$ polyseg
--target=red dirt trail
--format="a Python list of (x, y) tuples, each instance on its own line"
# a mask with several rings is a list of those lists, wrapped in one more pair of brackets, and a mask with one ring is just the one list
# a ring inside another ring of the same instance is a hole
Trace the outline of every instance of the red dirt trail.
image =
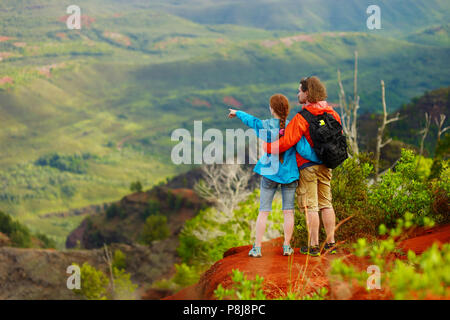
[[(224, 288), (228, 288), (232, 283), (230, 275), (233, 269), (238, 269), (244, 272), (249, 279), (254, 279), (256, 273), (264, 278), (264, 290), (268, 298), (274, 298), (289, 291), (290, 283), (293, 291), (309, 294), (321, 287), (326, 287), (330, 293), (330, 299), (391, 299), (389, 295), (381, 290), (373, 290), (368, 292), (363, 288), (351, 291), (348, 284), (330, 284), (328, 273), (331, 261), (337, 257), (345, 256), (354, 265), (364, 270), (372, 263), (364, 259), (358, 258), (341, 249), (336, 255), (324, 254), (320, 257), (308, 257), (299, 253), (299, 249), (295, 248), (290, 278), (290, 265), (287, 257), (282, 255), (282, 238), (277, 238), (262, 244), (262, 258), (251, 258), (247, 255), (252, 245), (233, 248), (224, 253), (224, 258), (218, 261), (202, 275), (198, 283), (182, 290), (171, 296), (163, 298), (169, 300), (206, 300), (215, 299), (214, 291), (220, 283)], [(398, 243), (398, 247), (405, 251), (412, 250), (418, 254), (422, 253), (434, 243), (442, 244), (450, 242), (450, 224), (416, 232), (413, 237)], [(307, 259), (308, 263), (305, 276), (303, 276)], [(304, 277), (305, 281), (300, 281)]]

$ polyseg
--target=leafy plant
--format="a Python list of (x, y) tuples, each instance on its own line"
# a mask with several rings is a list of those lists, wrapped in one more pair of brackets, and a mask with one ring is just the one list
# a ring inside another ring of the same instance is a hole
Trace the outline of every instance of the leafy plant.
[(94, 269), (96, 268), (84, 262), (80, 269), (81, 285), (80, 289), (73, 290), (78, 294), (84, 297), (89, 300), (107, 300), (107, 290), (109, 282), (109, 278), (100, 270)]
[(237, 269), (233, 269), (231, 277), (233, 282), (231, 288), (225, 289), (220, 283), (214, 293), (219, 300), (225, 300), (223, 299), (232, 300), (266, 300), (267, 298), (263, 290), (263, 284), (264, 278), (256, 275), (254, 280), (249, 280), (245, 274)]
[[(396, 243), (406, 237), (414, 228), (415, 215), (406, 213), (403, 219), (398, 219), (396, 227), (388, 230), (384, 224), (380, 226), (379, 231), (381, 235), (389, 234), (388, 238), (370, 244), (364, 239), (359, 239), (353, 246), (355, 255), (362, 258), (367, 256), (372, 263), (380, 268), (381, 283), (385, 291), (395, 299), (418, 299), (444, 297), (450, 297), (450, 279), (449, 275), (450, 245), (445, 243), (440, 249), (436, 243), (420, 255), (416, 255), (413, 251), (409, 250), (406, 254), (407, 260), (398, 259), (392, 254), (396, 252)], [(368, 275), (365, 271), (358, 271), (356, 267), (340, 258), (333, 260), (331, 267), (331, 274), (348, 280), (355, 279), (359, 286), (365, 286)], [(432, 220), (425, 217), (422, 223), (429, 228), (435, 224)]]
[(118, 249), (114, 251), (114, 252), (112, 264), (113, 267), (119, 269), (119, 270), (124, 269), (126, 269), (127, 264), (126, 261), (126, 257), (124, 253), (119, 249)]
[(107, 219), (112, 219), (115, 217), (124, 218), (125, 216), (125, 212), (123, 208), (118, 205), (114, 203), (108, 207), (106, 211), (106, 215)]
[(140, 181), (135, 181), (130, 184), (130, 191), (133, 192), (142, 192), (143, 187)]
[(425, 179), (425, 177), (421, 177), (416, 170), (416, 157), (412, 150), (402, 149), (402, 155), (395, 168), (395, 171), (390, 170), (382, 176), (380, 182), (371, 187), (368, 200), (372, 210), (376, 210), (380, 216), (383, 216), (385, 222), (388, 227), (393, 227), (396, 219), (403, 217), (406, 212), (413, 212), (417, 223), (425, 216), (429, 214), (431, 206), (431, 189), (429, 184)]
[(167, 217), (162, 215), (151, 215), (146, 219), (141, 235), (141, 242), (145, 244), (150, 245), (153, 241), (157, 240), (161, 240), (166, 238), (170, 235), (170, 231), (167, 224)]

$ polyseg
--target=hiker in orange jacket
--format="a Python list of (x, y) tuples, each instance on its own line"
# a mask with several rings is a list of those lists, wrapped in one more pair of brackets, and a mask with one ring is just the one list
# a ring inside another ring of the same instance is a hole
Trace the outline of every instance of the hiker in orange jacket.
[[(330, 184), (333, 171), (323, 164), (309, 161), (303, 158), (297, 153), (296, 157), (297, 163), (300, 173), (300, 178), (296, 193), (299, 208), (304, 208), (306, 211), (310, 241), (307, 246), (300, 249), (301, 253), (316, 256), (320, 255), (319, 242), (319, 231), (320, 221), (318, 212), (321, 211), (322, 218), (327, 236), (325, 250), (329, 250), (332, 253), (336, 253), (336, 249), (334, 236), (335, 222), (335, 213), (332, 204), (331, 188)], [(341, 124), (341, 120), (338, 114), (325, 100), (327, 97), (326, 88), (317, 77), (310, 77), (301, 79), (298, 91), (298, 99), (303, 108), (307, 110), (314, 115), (319, 115), (326, 112), (330, 114)], [(285, 130), (285, 134), (278, 140), (274, 142), (264, 144), (264, 148), (267, 153), (280, 153), (285, 151), (294, 145), (304, 136), (310, 145), (313, 146), (309, 130), (309, 123), (299, 112), (289, 123)]]

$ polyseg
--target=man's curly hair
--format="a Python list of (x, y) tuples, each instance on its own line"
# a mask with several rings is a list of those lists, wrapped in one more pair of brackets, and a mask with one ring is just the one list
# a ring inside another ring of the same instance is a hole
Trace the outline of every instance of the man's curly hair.
[(308, 101), (312, 103), (316, 103), (327, 99), (327, 95), (326, 88), (319, 78), (315, 76), (304, 78), (300, 81), (301, 85), (301, 90), (304, 92), (308, 91)]

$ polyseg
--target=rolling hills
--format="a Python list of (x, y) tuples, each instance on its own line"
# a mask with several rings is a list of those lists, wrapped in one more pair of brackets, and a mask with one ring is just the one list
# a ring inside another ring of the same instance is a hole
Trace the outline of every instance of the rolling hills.
[[(338, 102), (337, 69), (341, 69), (346, 91), (351, 92), (354, 50), (359, 52), (359, 92), (361, 96), (361, 112), (380, 112), (380, 79), (385, 80), (389, 112), (427, 91), (450, 85), (448, 58), (450, 50), (446, 25), (449, 7), (445, 1), (412, 1), (406, 6), (400, 1), (381, 1), (383, 30), (369, 31), (365, 26), (367, 1), (282, 1), (245, 1), (223, 0), (218, 3), (207, 0), (175, 1), (154, 1), (82, 0), (77, 3), (82, 9), (82, 30), (68, 30), (65, 25), (66, 7), (57, 0), (37, 1), (33, 0), (17, 1), (5, 0), (0, 5), (0, 140), (2, 148), (0, 155), (0, 209), (17, 217), (35, 231), (42, 231), (52, 236), (61, 246), (67, 234), (81, 222), (81, 216), (40, 219), (44, 214), (115, 201), (128, 193), (130, 183), (139, 179), (146, 189), (189, 168), (174, 166), (170, 160), (172, 130), (181, 127), (191, 129), (195, 120), (204, 120), (204, 127), (235, 128), (240, 125), (226, 119), (226, 109), (231, 103), (258, 116), (267, 116), (267, 99), (275, 92), (286, 94), (294, 105), (298, 79), (315, 73), (327, 83), (330, 102)], [(75, 172), (48, 165), (38, 165), (37, 160), (55, 154), (70, 162), (82, 157), (83, 172)]]

